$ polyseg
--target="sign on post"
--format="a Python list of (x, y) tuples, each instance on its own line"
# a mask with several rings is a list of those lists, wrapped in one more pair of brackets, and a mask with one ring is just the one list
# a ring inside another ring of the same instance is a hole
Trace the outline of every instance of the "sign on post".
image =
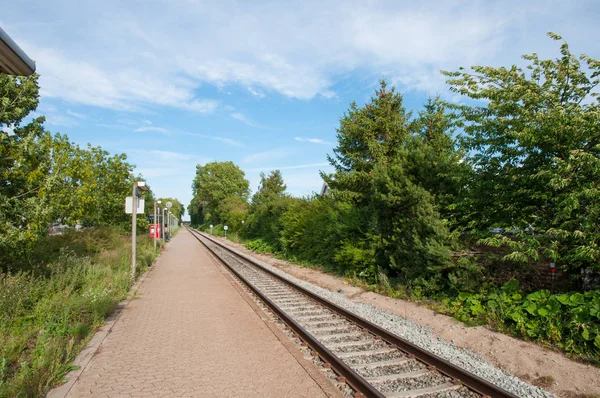
[[(144, 208), (145, 200), (142, 198), (137, 198), (136, 203), (137, 201), (137, 209), (136, 213), (139, 214), (144, 214)], [(125, 207), (126, 213), (127, 214), (131, 214), (133, 213), (132, 208), (133, 197), (126, 197)]]

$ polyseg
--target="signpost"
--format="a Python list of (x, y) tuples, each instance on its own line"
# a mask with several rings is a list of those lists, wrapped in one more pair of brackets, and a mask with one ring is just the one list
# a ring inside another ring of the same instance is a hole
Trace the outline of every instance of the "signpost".
[[(125, 207), (126, 209), (126, 214), (132, 214), (133, 205), (134, 197), (126, 197)], [(137, 214), (144, 214), (145, 200), (142, 198), (137, 198), (136, 203), (137, 210)]]
[(210, 234), (212, 235), (213, 226), (211, 223), (210, 228)]
[(228, 226), (226, 225), (223, 227), (225, 235), (225, 239), (227, 239), (227, 234)]
[[(126, 198), (126, 214), (132, 213), (132, 257), (131, 264), (132, 268), (131, 272), (133, 281), (135, 284), (136, 274), (136, 233), (137, 215), (138, 213), (143, 214), (144, 212), (144, 199), (139, 199), (138, 196), (140, 191), (148, 191), (149, 189), (143, 181), (138, 181), (133, 184), (132, 193), (132, 198)], [(128, 202), (132, 205), (128, 208)], [(130, 201), (127, 199), (131, 199)]]

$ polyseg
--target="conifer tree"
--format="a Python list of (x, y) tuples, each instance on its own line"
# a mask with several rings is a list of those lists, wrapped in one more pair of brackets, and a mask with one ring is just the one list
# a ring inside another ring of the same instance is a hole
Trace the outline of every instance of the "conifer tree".
[(342, 117), (337, 135), (338, 145), (334, 150), (334, 156), (328, 158), (335, 169), (335, 174), (322, 176), (332, 189), (334, 198), (344, 201), (348, 200), (363, 211), (365, 222), (364, 242), (356, 242), (357, 250), (344, 249), (346, 253), (352, 253), (364, 263), (364, 253), (375, 252), (374, 261), (383, 270), (405, 278), (408, 283), (438, 277), (446, 267), (450, 266), (450, 253), (447, 245), (449, 236), (448, 231), (435, 205), (435, 196), (424, 187), (419, 179), (423, 172), (415, 169), (414, 159), (424, 159), (424, 143), (411, 133), (410, 115), (404, 108), (401, 95), (383, 81), (368, 105), (361, 108), (352, 102), (349, 112)]

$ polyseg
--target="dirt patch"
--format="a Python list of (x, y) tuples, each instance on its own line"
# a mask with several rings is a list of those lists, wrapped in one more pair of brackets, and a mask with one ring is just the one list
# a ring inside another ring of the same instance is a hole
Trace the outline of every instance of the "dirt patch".
[(439, 337), (478, 354), (494, 365), (526, 381), (544, 388), (562, 398), (592, 398), (600, 397), (600, 368), (575, 362), (560, 353), (552, 351), (535, 343), (528, 342), (493, 331), (483, 326), (469, 327), (448, 316), (437, 313), (416, 303), (384, 296), (351, 285), (342, 278), (287, 262), (265, 254), (258, 254), (246, 249), (243, 245), (228, 241), (227, 243), (245, 252), (298, 278), (332, 291), (336, 291), (357, 302), (367, 303), (432, 329), (432, 339)]

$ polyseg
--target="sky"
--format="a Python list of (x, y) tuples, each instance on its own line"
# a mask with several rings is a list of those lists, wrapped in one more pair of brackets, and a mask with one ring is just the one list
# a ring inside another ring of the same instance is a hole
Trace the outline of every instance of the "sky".
[(406, 108), (418, 111), (428, 97), (438, 95), (450, 101), (463, 101), (450, 93), (439, 70), (457, 70), (460, 66), (484, 65), (497, 66), (524, 65), (520, 55), (536, 52), (543, 58), (559, 57), (558, 44), (545, 36), (550, 30), (563, 36), (574, 53), (600, 58), (600, 2), (583, 0), (563, 1), (383, 1), (369, 0), (311, 1), (79, 0), (0, 0), (0, 25), (35, 62), (40, 75), (41, 97), (37, 114), (47, 116), (46, 129), (67, 134), (75, 144), (100, 146), (112, 153), (125, 153), (158, 197), (176, 197), (187, 206), (191, 198), (196, 165), (212, 161), (233, 161), (244, 171), (253, 192), (257, 189), (261, 172), (281, 170), (289, 192), (297, 197), (319, 191), (323, 184), (318, 171), (332, 171), (326, 159), (336, 144), (336, 126), (353, 100), (361, 105), (367, 102), (383, 77), (403, 94)]

